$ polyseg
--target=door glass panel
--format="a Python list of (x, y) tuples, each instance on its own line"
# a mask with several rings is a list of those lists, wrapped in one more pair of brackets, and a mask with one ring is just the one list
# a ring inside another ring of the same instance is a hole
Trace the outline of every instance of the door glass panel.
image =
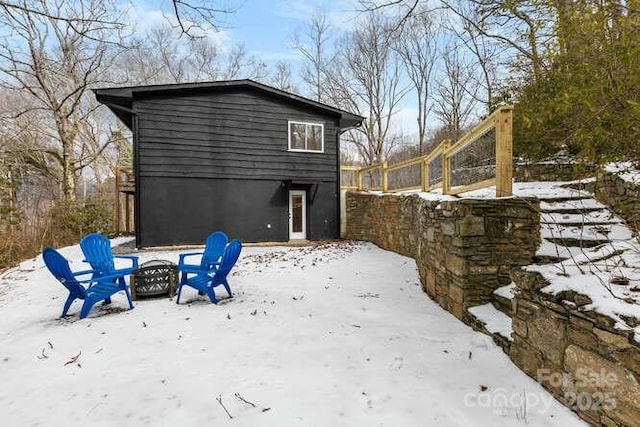
[(297, 233), (303, 232), (303, 208), (302, 204), (303, 198), (299, 195), (292, 195), (292, 232)]

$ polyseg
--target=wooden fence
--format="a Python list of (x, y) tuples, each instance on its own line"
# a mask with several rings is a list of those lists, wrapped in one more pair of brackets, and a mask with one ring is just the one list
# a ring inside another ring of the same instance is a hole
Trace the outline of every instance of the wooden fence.
[(390, 165), (386, 161), (365, 167), (349, 166), (341, 166), (341, 189), (393, 192), (413, 190), (428, 191), (441, 188), (443, 193), (452, 195), (496, 185), (496, 197), (512, 196), (512, 160), (513, 156), (512, 141), (512, 106), (505, 106), (498, 109), (454, 144), (448, 140), (444, 141), (429, 154)]

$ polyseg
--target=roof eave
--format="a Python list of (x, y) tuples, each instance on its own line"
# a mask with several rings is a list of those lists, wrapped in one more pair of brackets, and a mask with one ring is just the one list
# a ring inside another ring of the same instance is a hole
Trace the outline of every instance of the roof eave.
[(320, 110), (338, 115), (341, 132), (360, 126), (365, 118), (355, 114), (288, 92), (251, 80), (240, 80), (194, 83), (173, 84), (108, 88), (99, 88), (93, 90), (98, 101), (106, 105), (131, 129), (134, 113), (132, 109), (133, 97), (140, 95), (169, 94), (175, 91), (189, 91), (203, 89), (211, 89), (225, 87), (238, 88), (242, 86), (255, 89), (282, 98)]
[(365, 118), (360, 116), (345, 112), (341, 116), (339, 123), (339, 128), (340, 126), (341, 133), (352, 129), (360, 127)]
[(124, 89), (93, 89), (97, 101), (105, 105), (132, 131), (133, 126), (133, 117), (135, 114), (132, 108), (132, 91)]

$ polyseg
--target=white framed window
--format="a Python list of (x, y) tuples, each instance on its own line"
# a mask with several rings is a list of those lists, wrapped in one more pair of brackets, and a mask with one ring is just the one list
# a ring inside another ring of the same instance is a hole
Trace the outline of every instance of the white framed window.
[(292, 121), (288, 121), (288, 129), (289, 151), (317, 152), (321, 153), (324, 152), (324, 126), (320, 123), (315, 123)]

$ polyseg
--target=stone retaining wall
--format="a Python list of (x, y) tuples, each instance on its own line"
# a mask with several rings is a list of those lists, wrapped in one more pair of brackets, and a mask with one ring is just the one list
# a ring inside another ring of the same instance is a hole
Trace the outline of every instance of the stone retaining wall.
[(527, 163), (517, 163), (514, 167), (514, 178), (516, 182), (547, 181), (570, 181), (593, 177), (596, 172), (595, 166), (582, 163), (567, 161), (563, 162), (559, 161), (547, 161), (549, 162)]
[(554, 296), (538, 291), (547, 284), (542, 276), (536, 273), (515, 270), (512, 274), (517, 290), (514, 304), (513, 329), (510, 356), (516, 365), (554, 394), (556, 398), (575, 411), (584, 419), (594, 425), (619, 426), (640, 426), (640, 344), (633, 339), (633, 333), (615, 329), (612, 318), (593, 312), (583, 311), (577, 308), (589, 302), (576, 293)]
[(598, 172), (595, 188), (596, 198), (609, 207), (609, 208), (626, 221), (627, 225), (637, 232), (640, 228), (640, 183), (636, 183), (624, 180), (616, 174), (602, 170)]
[(471, 199), (447, 200), (427, 200), (415, 195), (381, 195), (349, 192), (346, 198), (346, 238), (373, 242), (381, 247), (415, 259), (418, 267), (423, 288), (427, 294), (444, 308), (463, 321), (468, 307), (486, 303), (490, 301), (493, 290), (510, 282), (510, 272), (513, 267), (530, 264), (539, 242), (539, 204), (536, 199), (510, 198), (481, 200)]

